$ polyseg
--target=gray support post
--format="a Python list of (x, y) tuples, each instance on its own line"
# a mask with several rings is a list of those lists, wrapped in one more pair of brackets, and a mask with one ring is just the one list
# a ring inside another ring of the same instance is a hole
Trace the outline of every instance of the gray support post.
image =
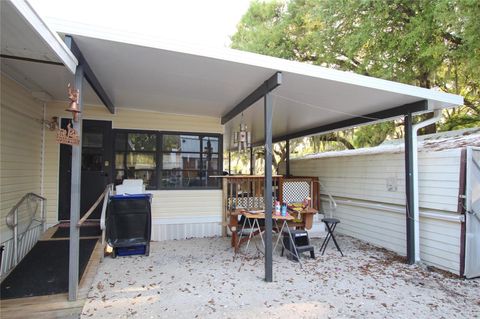
[(250, 175), (254, 175), (254, 158), (253, 147), (250, 147)]
[(290, 141), (288, 138), (286, 141), (286, 174), (287, 177), (291, 176), (290, 175)]
[(267, 93), (264, 97), (264, 106), (265, 152), (265, 178), (264, 182), (265, 216), (265, 282), (273, 282), (272, 261), (272, 117), (273, 109), (271, 93)]
[[(82, 113), (78, 113), (78, 122), (73, 122), (73, 128), (76, 130), (80, 137), (80, 144), (72, 146), (71, 184), (71, 197), (70, 220), (69, 262), (69, 290), (68, 297), (69, 301), (76, 301), (77, 299), (79, 276), (79, 229), (77, 226), (80, 216), (80, 203), (81, 181), (81, 162), (82, 158), (81, 154), (82, 150)], [(74, 88), (79, 90), (78, 105), (79, 110), (82, 111), (83, 107), (83, 85), (84, 73), (83, 66), (79, 65), (76, 69), (75, 78), (75, 84)]]
[(228, 156), (228, 172), (230, 176), (231, 174), (231, 152), (229, 149)]
[(412, 122), (412, 113), (407, 113), (404, 118), (404, 127), (405, 135), (404, 133), (405, 145), (405, 167), (406, 201), (406, 243), (408, 264), (415, 264), (415, 235), (414, 231), (415, 227), (414, 212), (414, 195), (415, 197), (413, 181), (413, 143), (412, 139), (413, 135)]

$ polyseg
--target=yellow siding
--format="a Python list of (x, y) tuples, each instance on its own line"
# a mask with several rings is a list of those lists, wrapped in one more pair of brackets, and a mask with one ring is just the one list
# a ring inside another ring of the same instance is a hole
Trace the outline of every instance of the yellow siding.
[(5, 226), (5, 217), (13, 206), (28, 192), (41, 193), (42, 158), (43, 126), (40, 122), (43, 118), (43, 104), (33, 99), (28, 91), (12, 80), (2, 75), (1, 80), (1, 118), (0, 151), (0, 229), (2, 242), (11, 237), (11, 231)]
[[(102, 120), (111, 120), (113, 128), (126, 129), (161, 130), (172, 131), (200, 132), (205, 133), (222, 133), (223, 129), (219, 118), (196, 116), (181, 115), (157, 112), (119, 108), (116, 110), (116, 114), (110, 114), (104, 106), (98, 106), (86, 105), (83, 114), (83, 119)], [(48, 104), (47, 110), (48, 116), (70, 117), (70, 113), (66, 112), (67, 102), (53, 102)]]
[(178, 217), (176, 218), (194, 216), (220, 216), (222, 208), (222, 190), (166, 190), (164, 191), (150, 191), (153, 195), (152, 206), (152, 211), (154, 211), (154, 217), (164, 218), (169, 217)]
[[(117, 109), (115, 114), (110, 114), (105, 107), (88, 105), (84, 107), (83, 118), (95, 120), (111, 120), (113, 128), (174, 131), (181, 131), (205, 133), (223, 133), (223, 129), (219, 118), (180, 115), (146, 111), (139, 111), (131, 109)], [(221, 190), (188, 190), (184, 191), (176, 190), (167, 191), (151, 191), (154, 195), (152, 206), (152, 212), (153, 218), (170, 218), (192, 216), (221, 216)], [(58, 186), (59, 146), (55, 140), (55, 134), (51, 132), (46, 132), (44, 189), (48, 199), (48, 223), (55, 223), (58, 218)], [(53, 102), (48, 104), (47, 111), (47, 119), (52, 116), (69, 117), (69, 113), (65, 111), (67, 102)]]

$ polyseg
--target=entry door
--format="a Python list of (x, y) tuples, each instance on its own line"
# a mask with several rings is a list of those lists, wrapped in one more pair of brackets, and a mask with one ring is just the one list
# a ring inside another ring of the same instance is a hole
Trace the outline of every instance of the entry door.
[(465, 275), (467, 278), (480, 277), (480, 148), (469, 147), (467, 150), (467, 164), (466, 211), (466, 232), (465, 255)]
[[(111, 165), (112, 151), (112, 129), (111, 122), (107, 121), (83, 120), (82, 144), (81, 189), (80, 215), (83, 216), (102, 193), (107, 185), (111, 183), (112, 177)], [(70, 215), (71, 163), (72, 147), (68, 145), (61, 144), (60, 149), (59, 210), (59, 220), (70, 220)], [(95, 211), (90, 215), (89, 219), (100, 219), (102, 205), (99, 205)], [(62, 128), (66, 128), (71, 119), (62, 119)]]

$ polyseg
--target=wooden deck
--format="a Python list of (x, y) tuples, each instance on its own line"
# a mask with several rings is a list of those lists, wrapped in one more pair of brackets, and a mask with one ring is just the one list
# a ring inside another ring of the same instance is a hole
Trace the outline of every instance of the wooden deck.
[[(92, 284), (102, 257), (102, 250), (100, 241), (98, 241), (91, 256), (83, 277), (79, 284), (78, 299), (73, 302), (68, 301), (68, 293), (60, 294), (16, 299), (0, 300), (0, 318), (33, 318), (37, 319), (52, 318), (79, 318), (86, 300), (88, 292)], [(57, 227), (53, 227), (46, 231), (41, 240), (59, 240), (51, 238)]]

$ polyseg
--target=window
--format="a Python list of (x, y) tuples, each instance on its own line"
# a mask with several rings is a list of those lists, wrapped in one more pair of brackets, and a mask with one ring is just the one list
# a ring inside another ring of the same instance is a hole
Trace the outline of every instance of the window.
[(220, 179), (210, 176), (220, 175), (222, 167), (220, 158), (222, 143), (222, 135), (207, 134), (147, 132), (117, 130), (115, 140), (115, 161), (116, 183), (120, 183), (126, 178), (142, 178), (149, 189), (174, 189), (197, 188), (220, 188)]
[(115, 183), (118, 184), (122, 183), (123, 179), (142, 179), (147, 188), (152, 189), (156, 189), (157, 154), (157, 148), (156, 144), (157, 138), (156, 133), (122, 132), (117, 132), (115, 139)]
[(95, 130), (91, 132), (84, 132), (82, 136), (82, 171), (92, 171), (101, 172), (103, 169), (103, 136), (102, 132), (96, 132)]

